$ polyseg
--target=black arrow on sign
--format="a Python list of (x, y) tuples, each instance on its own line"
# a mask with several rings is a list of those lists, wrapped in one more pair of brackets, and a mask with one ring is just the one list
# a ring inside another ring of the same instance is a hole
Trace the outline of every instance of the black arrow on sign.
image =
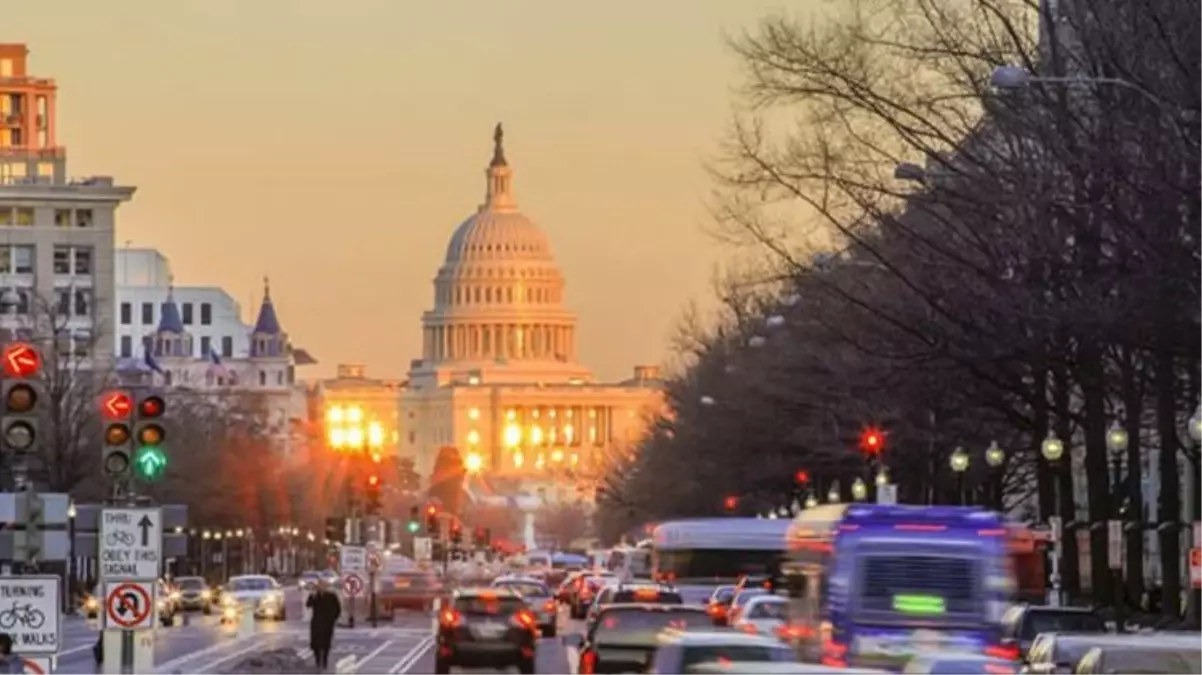
[(148, 515), (144, 515), (137, 525), (142, 531), (142, 546), (145, 547), (149, 546), (149, 537), (150, 529), (154, 526), (153, 522)]

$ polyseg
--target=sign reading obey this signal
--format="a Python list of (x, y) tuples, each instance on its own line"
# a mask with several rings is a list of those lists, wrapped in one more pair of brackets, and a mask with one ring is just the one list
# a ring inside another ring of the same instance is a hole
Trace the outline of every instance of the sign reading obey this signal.
[(160, 564), (162, 557), (162, 514), (159, 508), (123, 508), (119, 509), (106, 509), (102, 510), (100, 533), (100, 554), (101, 576), (107, 578), (130, 578), (153, 579), (160, 577)]

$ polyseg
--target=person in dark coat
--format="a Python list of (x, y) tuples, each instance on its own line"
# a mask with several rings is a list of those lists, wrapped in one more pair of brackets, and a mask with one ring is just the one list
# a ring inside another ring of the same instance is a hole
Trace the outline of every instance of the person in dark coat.
[(317, 667), (323, 670), (327, 668), (335, 625), (341, 613), (341, 602), (338, 596), (330, 591), (327, 583), (321, 580), (318, 584), (316, 591), (310, 595), (306, 601), (306, 607), (312, 610), (312, 615), (310, 625), (310, 647), (313, 652)]

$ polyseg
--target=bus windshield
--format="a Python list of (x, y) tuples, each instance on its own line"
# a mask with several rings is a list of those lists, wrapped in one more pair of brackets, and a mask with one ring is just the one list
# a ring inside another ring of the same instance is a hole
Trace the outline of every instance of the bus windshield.
[(657, 572), (661, 575), (669, 575), (673, 580), (683, 583), (690, 581), (736, 581), (745, 576), (752, 575), (777, 576), (784, 553), (780, 551), (762, 550), (709, 549), (677, 549), (673, 550), (662, 550), (658, 552)]

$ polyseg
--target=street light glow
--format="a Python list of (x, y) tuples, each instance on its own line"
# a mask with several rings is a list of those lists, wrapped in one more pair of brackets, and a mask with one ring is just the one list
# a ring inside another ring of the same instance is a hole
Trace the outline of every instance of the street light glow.
[(962, 473), (968, 469), (969, 463), (969, 457), (962, 447), (956, 447), (949, 459), (952, 470), (958, 474)]
[(512, 447), (517, 447), (521, 442), (521, 429), (517, 424), (511, 423), (505, 427), (504, 434), (504, 441), (507, 446)]
[(478, 473), (483, 468), (483, 461), (481, 455), (475, 452), (472, 452), (467, 455), (464, 461), (464, 466), (467, 472), (472, 473)]
[(1129, 443), (1129, 435), (1125, 428), (1116, 420), (1107, 432), (1106, 442), (1109, 450), (1113, 452), (1121, 452), (1127, 450)]
[(1000, 467), (1005, 462), (1005, 452), (999, 445), (996, 440), (993, 440), (986, 450), (985, 455), (986, 462), (989, 467), (994, 468)]
[(378, 422), (372, 421), (368, 426), (368, 444), (373, 447), (378, 447), (384, 445), (384, 431), (382, 425)]
[(1047, 437), (1041, 444), (1041, 453), (1047, 462), (1055, 462), (1061, 459), (1063, 455), (1064, 447), (1062, 441), (1056, 436), (1054, 432), (1050, 431)]

